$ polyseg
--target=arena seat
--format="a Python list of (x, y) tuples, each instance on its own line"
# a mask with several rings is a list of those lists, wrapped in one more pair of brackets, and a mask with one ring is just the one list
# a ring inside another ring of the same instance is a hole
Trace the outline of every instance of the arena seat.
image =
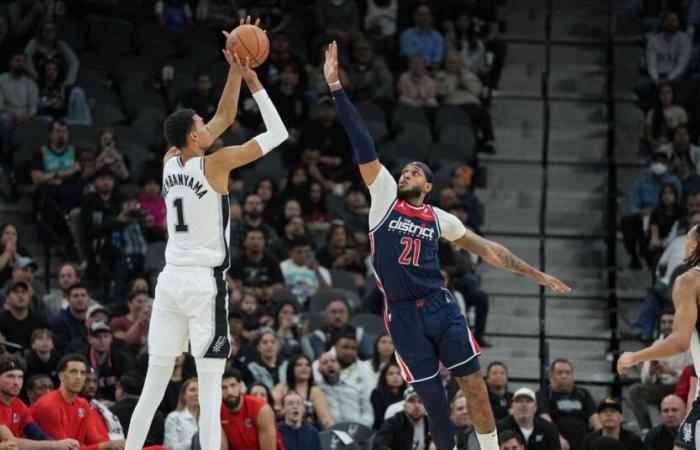
[(420, 124), (429, 127), (430, 125), (428, 118), (424, 110), (418, 107), (407, 105), (399, 104), (394, 107), (392, 112), (391, 123), (393, 129), (399, 129), (403, 128), (408, 124)]
[(374, 338), (380, 334), (386, 332), (385, 322), (383, 317), (375, 314), (356, 314), (350, 319), (350, 324), (356, 327), (362, 327), (366, 333)]
[(359, 288), (356, 283), (354, 277), (348, 272), (344, 270), (336, 269), (330, 269), (331, 278), (333, 287), (340, 289), (345, 289), (349, 291), (354, 292), (359, 294)]
[(338, 423), (331, 427), (330, 430), (338, 431), (342, 431), (348, 434), (359, 446), (362, 450), (369, 449), (369, 445), (371, 438), (374, 434), (374, 430), (362, 424), (350, 422), (345, 422), (341, 423)]
[(321, 445), (322, 450), (362, 450), (358, 443), (353, 440), (353, 441), (347, 444), (343, 444), (342, 440), (338, 436), (335, 430), (327, 430), (320, 433), (320, 437)]
[(448, 125), (466, 126), (471, 128), (471, 121), (469, 116), (462, 107), (449, 105), (447, 106), (443, 106), (438, 109), (435, 115), (434, 124), (434, 129), (438, 134), (445, 129)]

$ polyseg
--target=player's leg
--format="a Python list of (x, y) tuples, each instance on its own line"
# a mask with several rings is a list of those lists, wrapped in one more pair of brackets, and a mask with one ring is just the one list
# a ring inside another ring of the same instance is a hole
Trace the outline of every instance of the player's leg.
[(221, 442), (221, 435), (220, 414), (222, 398), (222, 394), (221, 381), (224, 370), (226, 359), (222, 358), (196, 358), (195, 360), (197, 369), (199, 390), (198, 393), (200, 408), (199, 425), (199, 434), (200, 444), (202, 449), (216, 449), (220, 448)]

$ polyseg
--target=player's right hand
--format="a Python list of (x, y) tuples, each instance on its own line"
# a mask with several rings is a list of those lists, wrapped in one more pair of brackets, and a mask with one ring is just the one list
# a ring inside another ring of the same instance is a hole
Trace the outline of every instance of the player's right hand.
[(550, 275), (543, 273), (542, 275), (542, 279), (540, 280), (540, 284), (548, 287), (556, 292), (566, 294), (570, 293), (572, 289), (567, 285), (558, 279)]
[(624, 352), (619, 358), (617, 364), (617, 370), (620, 375), (626, 374), (629, 370), (631, 368), (637, 365), (639, 363), (635, 360), (633, 352)]
[(338, 72), (338, 63), (337, 48), (337, 44), (334, 40), (331, 44), (329, 44), (325, 52), (324, 72), (324, 76), (327, 83), (334, 83), (339, 81)]
[(65, 439), (59, 440), (54, 442), (54, 450), (78, 450), (80, 446), (77, 440), (73, 439)]

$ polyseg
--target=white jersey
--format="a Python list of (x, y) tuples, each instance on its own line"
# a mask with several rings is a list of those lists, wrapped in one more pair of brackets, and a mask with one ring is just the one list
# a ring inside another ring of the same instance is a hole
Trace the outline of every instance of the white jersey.
[(229, 249), (229, 203), (228, 196), (217, 193), (209, 183), (205, 175), (205, 157), (190, 158), (183, 166), (181, 158), (177, 156), (169, 159), (163, 168), (163, 194), (167, 207), (167, 221), (168, 239), (165, 255), (166, 265), (184, 267), (204, 267), (224, 271), (228, 269), (230, 256)]

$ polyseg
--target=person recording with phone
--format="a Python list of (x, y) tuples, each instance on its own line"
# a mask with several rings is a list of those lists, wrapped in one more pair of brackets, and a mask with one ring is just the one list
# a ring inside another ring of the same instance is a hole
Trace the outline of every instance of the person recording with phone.
[(291, 240), (288, 246), (290, 257), (279, 264), (284, 278), (285, 284), (296, 296), (301, 305), (304, 306), (310, 297), (320, 290), (328, 290), (332, 288), (330, 272), (325, 268), (320, 265), (308, 240), (304, 237), (298, 237)]
[(146, 341), (148, 333), (152, 301), (147, 291), (136, 291), (130, 293), (127, 298), (128, 314), (112, 318), (109, 324), (113, 332), (115, 337), (124, 341), (128, 347), (133, 356), (138, 355)]
[(112, 170), (116, 177), (121, 182), (129, 181), (130, 173), (127, 157), (118, 150), (117, 143), (117, 137), (113, 130), (109, 128), (105, 128), (99, 132), (97, 140), (97, 147), (96, 170), (105, 166)]

